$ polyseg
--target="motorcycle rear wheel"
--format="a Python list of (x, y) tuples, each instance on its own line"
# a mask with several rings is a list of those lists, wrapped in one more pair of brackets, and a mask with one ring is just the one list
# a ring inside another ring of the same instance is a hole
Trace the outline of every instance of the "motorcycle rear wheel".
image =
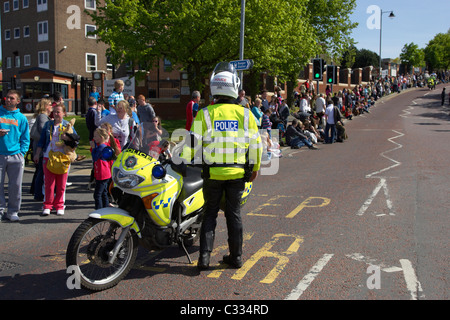
[(108, 262), (108, 252), (112, 250), (118, 238), (123, 230), (119, 224), (113, 221), (88, 218), (76, 229), (69, 242), (66, 254), (66, 261), (67, 267), (77, 265), (80, 273), (80, 283), (83, 288), (94, 291), (99, 291), (111, 288), (116, 285), (127, 275), (134, 265), (137, 256), (138, 248), (138, 240), (137, 235), (129, 231), (116, 258), (112, 264)]

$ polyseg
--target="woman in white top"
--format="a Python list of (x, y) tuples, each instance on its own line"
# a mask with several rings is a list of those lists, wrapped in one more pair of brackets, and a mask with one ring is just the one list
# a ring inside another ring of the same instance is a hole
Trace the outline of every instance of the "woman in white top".
[(116, 109), (116, 114), (110, 114), (102, 118), (100, 109), (97, 110), (97, 116), (95, 120), (95, 125), (98, 127), (103, 123), (107, 122), (111, 124), (112, 128), (112, 133), (114, 137), (119, 140), (121, 149), (123, 150), (127, 143), (130, 141), (134, 134), (135, 123), (133, 119), (129, 117), (128, 112), (130, 108), (129, 104), (126, 100), (122, 100), (117, 103)]

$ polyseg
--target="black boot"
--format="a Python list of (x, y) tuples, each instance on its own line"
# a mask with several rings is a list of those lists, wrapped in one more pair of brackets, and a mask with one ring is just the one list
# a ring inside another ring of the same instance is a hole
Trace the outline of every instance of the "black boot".
[[(202, 226), (200, 237), (200, 253), (198, 262), (197, 267), (200, 270), (206, 270), (209, 268), (210, 258), (210, 254), (213, 249), (213, 247), (215, 235), (213, 228), (208, 228), (208, 225), (204, 222)], [(205, 231), (208, 229), (213, 229), (209, 231)]]
[(243, 264), (241, 257), (242, 256), (237, 256), (235, 257), (230, 254), (228, 255), (223, 256), (223, 262), (234, 268), (241, 268)]
[(210, 257), (210, 252), (206, 251), (207, 252), (202, 252), (200, 253), (198, 262), (197, 267), (200, 270), (205, 270), (209, 269)]

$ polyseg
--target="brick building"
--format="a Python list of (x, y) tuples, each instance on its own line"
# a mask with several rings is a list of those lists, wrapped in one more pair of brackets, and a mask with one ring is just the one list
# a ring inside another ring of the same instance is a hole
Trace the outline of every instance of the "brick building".
[(85, 14), (83, 10), (96, 10), (96, 0), (1, 0), (1, 17), (3, 76), (4, 81), (10, 81), (3, 86), (3, 90), (10, 88), (19, 89), (23, 95), (24, 111), (32, 111), (32, 106), (44, 95), (59, 91), (63, 94), (68, 110), (73, 111), (75, 98), (79, 92), (79, 81), (80, 77), (92, 78), (92, 72), (98, 70), (107, 70), (106, 45), (96, 41), (95, 37), (88, 32), (96, 29), (89, 16)]

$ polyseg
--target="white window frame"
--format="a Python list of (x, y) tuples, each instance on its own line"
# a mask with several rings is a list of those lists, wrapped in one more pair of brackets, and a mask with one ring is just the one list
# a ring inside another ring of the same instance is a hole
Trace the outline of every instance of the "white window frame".
[[(38, 65), (40, 68), (49, 69), (49, 51), (39, 51), (38, 54)], [(41, 59), (42, 57), (42, 61)]]
[(20, 37), (20, 28), (18, 27), (19, 28), (14, 28), (14, 39), (19, 39)]
[(11, 57), (7, 57), (6, 60), (6, 67), (7, 69), (11, 69), (12, 67), (12, 61)]
[(10, 29), (6, 29), (5, 32), (5, 39), (6, 41), (11, 39), (11, 31)]
[(19, 0), (15, 0), (11, 1), (13, 2), (13, 11), (16, 11), (20, 9)]
[(28, 55), (24, 55), (24, 66), (30, 66), (31, 64), (31, 55), (27, 54)]
[(5, 13), (10, 12), (10, 5), (9, 1), (5, 1), (7, 2), (4, 2), (4, 7), (3, 12)]
[(21, 66), (21, 61), (20, 56), (15, 56), (15, 66), (16, 68), (20, 68)]
[(25, 38), (30, 37), (30, 28), (27, 24), (27, 26), (24, 26), (23, 29), (23, 37)]
[(113, 64), (111, 62), (111, 57), (109, 56), (105, 57), (107, 58), (107, 64), (106, 62), (107, 69), (108, 71), (112, 71), (113, 69)]
[[(38, 41), (39, 42), (48, 41), (48, 21), (41, 21), (37, 23)], [(46, 32), (44, 32), (44, 30), (46, 27)], [(42, 29), (42, 33), (39, 32), (41, 32), (40, 28)]]
[(94, 28), (94, 31), (96, 31), (96, 25), (85, 24), (85, 37), (89, 39), (96, 39), (97, 37), (97, 35), (96, 34), (92, 35), (88, 35), (88, 28), (90, 27)]
[(29, 7), (29, 0), (23, 0), (22, 2), (22, 6), (24, 9)]
[[(86, 65), (86, 72), (90, 73), (93, 72), (97, 71), (98, 67), (98, 65), (97, 54), (91, 53), (86, 53), (85, 57)], [(88, 57), (90, 56), (94, 56), (95, 58), (95, 69), (93, 70), (91, 70), (90, 65), (87, 63), (89, 62)]]
[(37, 12), (47, 11), (48, 9), (48, 5), (47, 0), (37, 0)]
[(94, 0), (93, 3), (93, 7), (88, 6), (88, 0), (85, 0), (85, 8), (89, 10), (96, 10), (96, 1)]

